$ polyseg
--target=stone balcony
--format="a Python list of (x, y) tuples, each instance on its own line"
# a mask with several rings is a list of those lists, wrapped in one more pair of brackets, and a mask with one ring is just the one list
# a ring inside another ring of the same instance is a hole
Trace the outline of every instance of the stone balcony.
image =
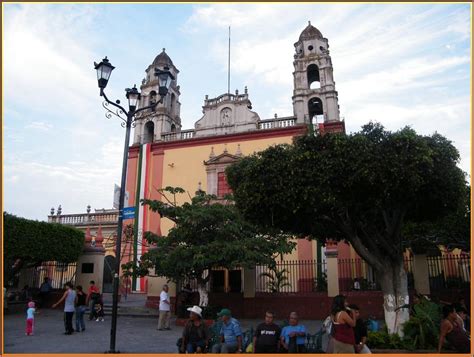
[(66, 225), (78, 226), (85, 225), (98, 224), (102, 225), (107, 224), (117, 224), (118, 220), (118, 210), (108, 210), (104, 212), (87, 213), (81, 214), (55, 215), (48, 215), (48, 222), (53, 223), (58, 223)]
[[(258, 121), (256, 125), (255, 130), (266, 130), (271, 129), (291, 127), (296, 125), (296, 117), (283, 117), (281, 118), (275, 118), (262, 120)], [(166, 142), (170, 141), (183, 140), (191, 139), (195, 137), (195, 129), (188, 129), (186, 130), (182, 130), (179, 132), (165, 132), (161, 134), (161, 140)]]

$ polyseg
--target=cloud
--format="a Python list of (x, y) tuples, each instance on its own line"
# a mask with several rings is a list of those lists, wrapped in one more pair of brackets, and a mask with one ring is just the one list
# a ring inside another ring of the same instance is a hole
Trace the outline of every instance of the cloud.
[(213, 4), (205, 6), (197, 6), (182, 30), (206, 39), (210, 53), (223, 72), (227, 67), (227, 48), (223, 45), (227, 26), (232, 25), (231, 68), (234, 81), (243, 82), (242, 78), (263, 93), (251, 98), (255, 108), (259, 108), (260, 118), (271, 118), (276, 111), (280, 116), (292, 113), (291, 96), (293, 89), (293, 45), (309, 20), (328, 38), (329, 42), (341, 112), (346, 121), (346, 126), (352, 130), (357, 130), (370, 120), (378, 120), (391, 129), (411, 124), (416, 130), (427, 134), (438, 131), (455, 142), (461, 152), (463, 169), (469, 171), (470, 153), (468, 149), (470, 108), (469, 87), (471, 55), (469, 50), (470, 28), (470, 7), (465, 5), (429, 4), (412, 5), (392, 4), (351, 5), (347, 4), (294, 4), (290, 5), (274, 4)]
[[(122, 143), (115, 139), (104, 144), (99, 148), (97, 156), (89, 161), (74, 161), (57, 164), (47, 163), (40, 163), (34, 160), (26, 161), (18, 161), (16, 156), (11, 157), (8, 163), (4, 165), (5, 185), (5, 205), (6, 209), (23, 216), (42, 220), (46, 220), (50, 207), (62, 204), (64, 214), (83, 212), (86, 205), (90, 204), (97, 208), (110, 208), (112, 204), (114, 183), (120, 182), (121, 166), (121, 160), (123, 153)], [(26, 206), (25, 202), (30, 202)]]
[(92, 50), (86, 46), (87, 42), (72, 40), (75, 38), (80, 39), (87, 35), (87, 29), (88, 18), (95, 18), (93, 7), (50, 6), (38, 4), (24, 4), (18, 7), (8, 7), (8, 11), (5, 17), (4, 44), (4, 58), (6, 99), (18, 103), (28, 100), (29, 105), (43, 112), (71, 111), (71, 107), (83, 114), (90, 110), (92, 97), (95, 93), (90, 89), (95, 87), (95, 77), (84, 71), (84, 63), (89, 63), (90, 68), (91, 58), (95, 58)]
[(29, 124), (25, 126), (25, 128), (34, 129), (42, 131), (48, 131), (53, 127), (51, 124), (44, 122), (38, 121), (34, 121)]
[[(124, 132), (117, 121), (108, 121), (100, 104), (95, 73), (92, 67), (93, 60), (99, 58), (94, 49), (96, 35), (94, 31), (98, 22), (99, 8), (95, 5), (64, 5), (23, 4), (19, 5), (4, 5), (4, 36), (5, 140), (5, 209), (26, 217), (44, 220), (51, 206), (64, 202), (64, 212), (74, 213), (83, 211), (87, 203), (111, 208), (114, 183), (120, 179)], [(41, 135), (32, 135), (33, 130), (41, 132)]]
[[(349, 131), (357, 130), (371, 119), (380, 121), (391, 130), (410, 124), (418, 131), (429, 134), (437, 130), (452, 140), (461, 152), (463, 169), (469, 170), (470, 154), (469, 120), (470, 116), (469, 78), (470, 50), (470, 7), (466, 5), (428, 4), (305, 4), (194, 4), (189, 19), (176, 18), (179, 31), (170, 30), (166, 37), (171, 38), (175, 63), (182, 63), (180, 77), (183, 124), (189, 129), (201, 115), (202, 98), (195, 100), (195, 96), (221, 90), (220, 77), (227, 79), (227, 30), (232, 25), (231, 60), (231, 84), (242, 91), (246, 84), (254, 107), (262, 119), (292, 115), (294, 44), (309, 20), (328, 38), (341, 111)], [(114, 48), (104, 46), (122, 37), (130, 41), (136, 38), (147, 44), (131, 54), (117, 52), (113, 63), (133, 78), (137, 66), (142, 71), (153, 56), (138, 64), (138, 59), (160, 51), (162, 39), (154, 33), (156, 28), (140, 27), (139, 34), (109, 33), (103, 29), (126, 17), (130, 26), (141, 25), (142, 18), (133, 19), (124, 11), (133, 5), (59, 4), (6, 4), (4, 8), (5, 208), (27, 217), (45, 219), (51, 206), (63, 205), (65, 213), (83, 212), (86, 205), (111, 207), (114, 182), (119, 182), (124, 133), (119, 120), (107, 121), (100, 103), (92, 61), (101, 58), (104, 48), (111, 57)], [(108, 88), (110, 98), (130, 84), (120, 85), (119, 75)], [(148, 11), (145, 23), (156, 25), (151, 19), (156, 6), (139, 5)], [(202, 71), (196, 75), (196, 68), (206, 68), (210, 75), (202, 89)], [(108, 10), (105, 23), (102, 12)], [(137, 82), (144, 75), (138, 71)]]

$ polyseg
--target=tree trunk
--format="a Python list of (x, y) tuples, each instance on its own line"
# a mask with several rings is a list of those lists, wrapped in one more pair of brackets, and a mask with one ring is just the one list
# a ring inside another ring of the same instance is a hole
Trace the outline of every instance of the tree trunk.
[(208, 293), (206, 289), (206, 284), (203, 282), (198, 282), (198, 291), (200, 299), (199, 304), (200, 307), (204, 307), (208, 306)]
[(403, 335), (403, 325), (409, 318), (409, 308), (400, 308), (400, 307), (409, 303), (407, 275), (404, 269), (403, 259), (401, 259), (394, 264), (386, 265), (382, 271), (378, 271), (377, 273), (383, 294), (384, 304), (383, 303), (385, 320), (389, 333), (394, 334), (398, 334), (401, 338)]

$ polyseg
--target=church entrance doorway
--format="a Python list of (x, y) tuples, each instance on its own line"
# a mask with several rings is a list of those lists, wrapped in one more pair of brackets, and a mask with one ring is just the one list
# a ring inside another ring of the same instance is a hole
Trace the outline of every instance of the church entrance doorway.
[(104, 258), (103, 286), (103, 293), (112, 293), (113, 291), (113, 281), (114, 271), (116, 263), (116, 261), (115, 257), (109, 255)]

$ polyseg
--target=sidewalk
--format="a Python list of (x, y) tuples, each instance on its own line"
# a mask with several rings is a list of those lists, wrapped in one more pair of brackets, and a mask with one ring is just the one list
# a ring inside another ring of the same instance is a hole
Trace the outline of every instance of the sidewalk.
[[(25, 317), (23, 313), (4, 315), (4, 329), (5, 356), (9, 353), (103, 353), (109, 349), (110, 343), (110, 330), (111, 326), (110, 315), (106, 315), (105, 322), (86, 321), (86, 332), (76, 333), (72, 335), (64, 335), (63, 312), (59, 310), (44, 309), (36, 316), (34, 336), (25, 336)], [(158, 319), (152, 318), (143, 318), (119, 316), (117, 322), (117, 328), (116, 349), (122, 353), (177, 353), (176, 341), (181, 336), (182, 327), (175, 325), (175, 318), (171, 320), (171, 331), (156, 331)], [(321, 325), (322, 321), (300, 321), (306, 326), (310, 333), (316, 333)], [(253, 325), (254, 329), (262, 320), (240, 320), (242, 329), (247, 330)], [(323, 337), (323, 346), (325, 348), (327, 339)]]

